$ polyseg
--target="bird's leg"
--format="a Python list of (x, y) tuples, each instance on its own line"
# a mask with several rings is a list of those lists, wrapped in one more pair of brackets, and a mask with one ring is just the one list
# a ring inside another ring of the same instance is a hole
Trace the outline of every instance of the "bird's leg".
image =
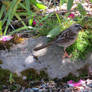
[(66, 53), (66, 48), (64, 48), (64, 54), (63, 59), (66, 58), (71, 58), (72, 57), (72, 53), (71, 55), (68, 55), (67, 51)]

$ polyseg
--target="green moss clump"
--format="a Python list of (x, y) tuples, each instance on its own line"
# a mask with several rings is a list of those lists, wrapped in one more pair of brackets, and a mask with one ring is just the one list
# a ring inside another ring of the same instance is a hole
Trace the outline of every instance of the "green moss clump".
[(29, 86), (28, 82), (22, 79), (22, 77), (18, 77), (17, 75), (13, 73), (13, 77), (12, 75), (14, 82), (11, 84), (9, 81), (10, 74), (11, 72), (10, 71), (6, 69), (1, 69), (0, 67), (0, 90), (3, 90), (3, 85), (4, 85), (8, 87), (12, 87), (9, 89), (13, 90), (17, 88), (15, 84), (16, 84), (27, 87)]
[(37, 71), (33, 69), (28, 69), (26, 70), (22, 72), (21, 71), (22, 75), (27, 76), (27, 80), (39, 80), (39, 75)]
[(27, 87), (29, 87), (28, 81), (27, 80), (23, 80), (22, 77), (18, 77), (17, 74), (13, 74), (14, 83), (19, 84), (22, 86)]
[(69, 73), (69, 75), (63, 78), (62, 81), (62, 82), (66, 82), (70, 80), (78, 81), (79, 79), (80, 78), (76, 77), (77, 76), (71, 73)]
[(49, 78), (47, 73), (45, 71), (41, 70), (40, 73), (40, 79), (45, 79), (43, 80), (48, 81)]
[(74, 44), (67, 48), (67, 53), (68, 51), (70, 55), (71, 52), (73, 56), (72, 57), (73, 60), (80, 59), (86, 59), (86, 57), (89, 51), (92, 51), (92, 43), (91, 45), (92, 41), (92, 34), (91, 30), (85, 30), (82, 32), (80, 32), (76, 41)]
[(77, 71), (79, 74), (79, 76), (77, 76), (71, 73), (67, 74), (69, 75), (65, 77), (60, 81), (65, 82), (66, 82), (70, 80), (75, 80), (73, 81), (77, 82), (81, 79), (86, 79), (88, 75), (88, 69), (89, 65), (87, 63), (85, 66), (77, 70)]
[(76, 71), (79, 72), (79, 77), (78, 78), (80, 79), (85, 78), (83, 79), (87, 78), (88, 74), (88, 70), (89, 64), (87, 64), (82, 68), (81, 68), (78, 70)]
[(0, 64), (3, 64), (2, 60), (0, 60)]
[(43, 70), (39, 72), (38, 72), (35, 70), (31, 68), (32, 69), (28, 69), (20, 73), (23, 73), (21, 74), (27, 76), (27, 80), (37, 81), (42, 79), (47, 80), (48, 80), (48, 76)]
[(7, 85), (8, 84), (7, 80), (9, 80), (10, 71), (5, 69), (1, 69), (0, 67), (0, 85), (6, 84)]
[(25, 79), (24, 81), (22, 77), (18, 77), (17, 74), (12, 73), (12, 79), (14, 80), (11, 84), (10, 81), (9, 82), (11, 72), (9, 70), (3, 69), (0, 68), (0, 90), (2, 90), (4, 84), (5, 85), (11, 87), (10, 89), (12, 90), (16, 89), (16, 85), (14, 84), (17, 84), (28, 88), (30, 85), (30, 83), (29, 85), (30, 81), (40, 81), (41, 79), (48, 80), (48, 76), (43, 70), (39, 72), (35, 71), (37, 70), (32, 69), (28, 69), (22, 72), (22, 75), (28, 76), (27, 77), (26, 81)]

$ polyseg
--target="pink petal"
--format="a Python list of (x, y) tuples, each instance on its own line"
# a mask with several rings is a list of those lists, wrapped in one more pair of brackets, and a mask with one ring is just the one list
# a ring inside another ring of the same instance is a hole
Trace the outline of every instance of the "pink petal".
[(79, 86), (81, 86), (81, 83), (79, 82), (77, 83), (73, 83), (74, 85), (74, 87)]
[(68, 85), (74, 87), (81, 86), (82, 85), (84, 81), (82, 80), (78, 81), (80, 82), (74, 82), (73, 80), (69, 80), (71, 81), (68, 81)]
[(71, 80), (67, 82), (71, 84), (72, 82), (73, 84), (73, 80)]
[(33, 21), (33, 25), (36, 25), (36, 21), (34, 19)]
[(68, 85), (72, 87), (75, 86), (73, 84), (73, 80), (71, 80), (67, 82)]
[(72, 13), (67, 17), (72, 18), (74, 18), (76, 16)]
[(0, 39), (2, 41), (8, 41), (12, 39), (14, 37), (10, 36), (2, 36)]

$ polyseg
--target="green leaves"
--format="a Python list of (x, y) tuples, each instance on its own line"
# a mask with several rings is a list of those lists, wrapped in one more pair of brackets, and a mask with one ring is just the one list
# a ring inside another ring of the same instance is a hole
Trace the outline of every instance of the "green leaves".
[(45, 9), (48, 8), (44, 5), (40, 3), (36, 3), (35, 6), (40, 9)]
[(65, 17), (63, 17), (61, 25), (59, 22), (59, 25), (53, 29), (48, 33), (47, 37), (52, 38), (56, 37), (58, 35), (63, 31), (69, 27), (74, 23), (76, 23), (70, 19), (68, 19)]
[(89, 1), (92, 3), (92, 0)]
[(63, 5), (65, 0), (60, 0), (60, 5)]
[(29, 19), (29, 26), (32, 26), (33, 20), (34, 19)]
[(86, 15), (86, 12), (82, 5), (82, 4), (79, 3), (77, 8), (79, 11), (81, 15)]
[(14, 82), (13, 75), (14, 74), (10, 73), (9, 80), (10, 84), (12, 84)]
[[(86, 15), (86, 12), (81, 3), (79, 3), (77, 8), (81, 15)], [(68, 0), (67, 6), (67, 10), (70, 11), (73, 5), (73, 0)], [(91, 1), (92, 3), (92, 0)]]
[(57, 26), (59, 27), (56, 27), (49, 32), (47, 36), (47, 37), (52, 38), (56, 37), (61, 31), (61, 26)]
[(2, 21), (0, 21), (0, 36), (2, 36)]
[(27, 12), (27, 13), (30, 17), (31, 12), (30, 9), (30, 0), (25, 0), (25, 3), (26, 7), (25, 5)]
[[(4, 19), (3, 18), (3, 23), (4, 25), (5, 21), (7, 21), (5, 30), (4, 31), (4, 35), (6, 35), (9, 25), (11, 21), (15, 14), (18, 7), (18, 4), (22, 1), (20, 0), (15, 0), (11, 1), (9, 8)], [(8, 22), (7, 20), (8, 18)]]
[(67, 7), (68, 12), (72, 7), (73, 5), (73, 0), (68, 0)]
[(43, 10), (47, 8), (47, 6), (46, 6), (41, 3), (39, 3), (35, 0), (30, 0), (32, 4), (34, 4), (37, 8), (42, 9), (43, 9)]

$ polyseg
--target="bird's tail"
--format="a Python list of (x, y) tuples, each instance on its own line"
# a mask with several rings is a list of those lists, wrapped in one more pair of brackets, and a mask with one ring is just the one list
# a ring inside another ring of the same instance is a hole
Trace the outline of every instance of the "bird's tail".
[(48, 47), (54, 43), (55, 42), (49, 42), (48, 44), (41, 46), (34, 48), (34, 51), (37, 51), (45, 48)]

